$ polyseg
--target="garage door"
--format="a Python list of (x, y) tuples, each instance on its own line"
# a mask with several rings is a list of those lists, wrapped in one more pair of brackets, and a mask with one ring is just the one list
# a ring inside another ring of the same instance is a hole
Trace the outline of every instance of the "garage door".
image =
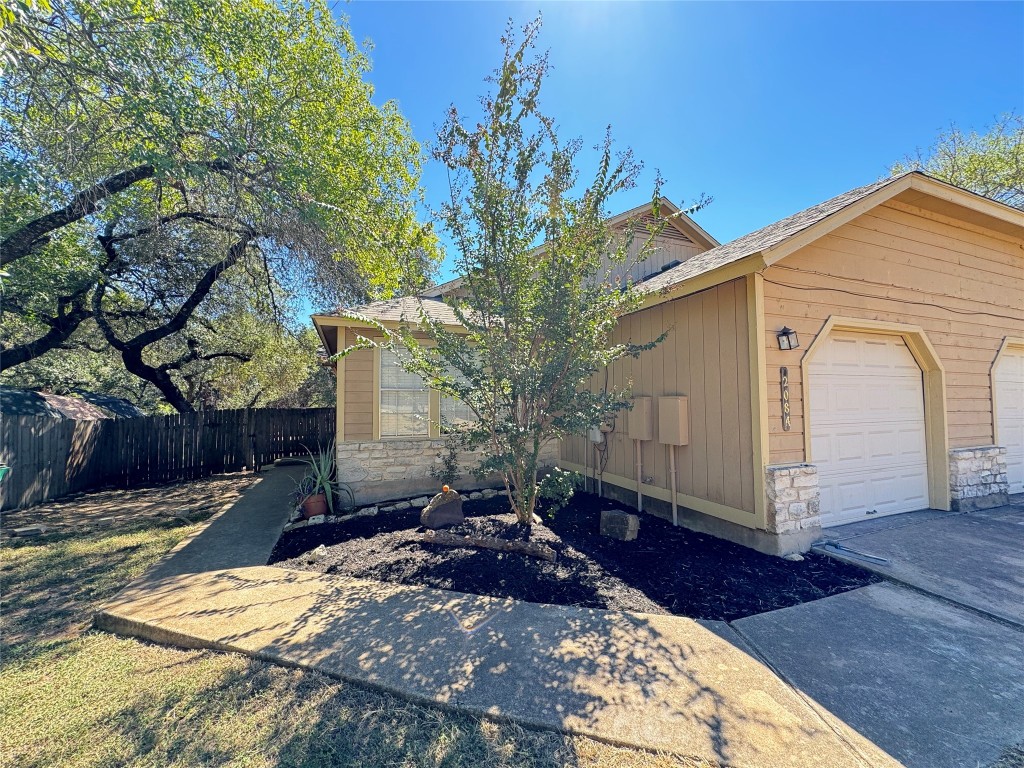
[(995, 397), (999, 444), (1007, 448), (1007, 470), (1010, 493), (1024, 493), (1024, 350), (1007, 349), (997, 364), (994, 374)]
[(810, 401), (811, 460), (818, 468), (821, 499), (822, 525), (827, 526), (928, 507), (927, 459), (922, 371), (900, 336), (852, 333), (833, 333), (808, 366), (808, 385)]

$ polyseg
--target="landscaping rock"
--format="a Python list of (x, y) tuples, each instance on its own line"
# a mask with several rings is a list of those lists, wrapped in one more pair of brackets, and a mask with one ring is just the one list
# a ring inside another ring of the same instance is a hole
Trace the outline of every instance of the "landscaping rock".
[(304, 520), (300, 520), (295, 522), (290, 523), (284, 526), (283, 531), (287, 532), (308, 526), (308, 521)]
[(487, 500), (492, 498), (496, 496), (498, 492), (493, 489), (485, 489), (481, 492), (483, 499)]
[(420, 515), (420, 524), (428, 528), (435, 529), (449, 526), (462, 524), (465, 520), (462, 507), (463, 501), (459, 493), (453, 490), (449, 490), (433, 496)]
[(306, 521), (308, 525), (317, 525), (326, 522), (326, 515), (317, 515), (312, 517), (311, 517)]
[(805, 558), (801, 554), (797, 553), (791, 553), (783, 556), (784, 560), (795, 562), (802, 562)]
[(44, 534), (47, 532), (46, 526), (39, 524), (35, 525), (31, 525), (13, 529), (11, 533), (15, 536), (24, 537), (36, 536)]
[(482, 493), (478, 492), (473, 492), (468, 496), (472, 500), (479, 500), (483, 498), (483, 497)]
[(424, 496), (412, 499), (409, 503), (412, 507), (419, 508), (425, 507), (430, 503), (430, 499)]
[(385, 513), (390, 513), (398, 510), (398, 507), (395, 505), (389, 505), (391, 506), (386, 506), (380, 509), (380, 512)]
[(360, 510), (356, 513), (359, 516), (373, 516), (377, 515), (380, 510), (378, 506), (370, 506), (372, 507), (367, 507)]
[(637, 538), (639, 527), (639, 517), (634, 514), (630, 514), (620, 510), (602, 510), (600, 520), (600, 535), (623, 541), (632, 541)]
[(402, 501), (394, 505), (394, 509), (397, 511), (403, 511), (409, 509), (412, 505), (406, 501)]

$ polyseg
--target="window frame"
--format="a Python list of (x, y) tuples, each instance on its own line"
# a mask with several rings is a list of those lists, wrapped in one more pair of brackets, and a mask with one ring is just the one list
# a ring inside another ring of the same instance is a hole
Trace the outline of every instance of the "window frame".
[[(376, 441), (422, 439), (429, 439), (437, 436), (436, 415), (439, 411), (439, 401), (436, 393), (424, 383), (420, 389), (397, 388), (383, 387), (382, 375), (383, 355), (379, 348), (374, 349), (373, 390), (374, 411), (373, 416), (373, 436)], [(382, 434), (382, 416), (383, 392), (427, 393), (427, 411), (426, 422), (422, 431), (417, 433), (400, 435)]]

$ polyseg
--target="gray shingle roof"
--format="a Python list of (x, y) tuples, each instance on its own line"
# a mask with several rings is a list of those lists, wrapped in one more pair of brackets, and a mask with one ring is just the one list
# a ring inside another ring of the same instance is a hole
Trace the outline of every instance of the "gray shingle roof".
[(449, 325), (458, 325), (459, 322), (451, 308), (440, 300), (413, 296), (404, 296), (344, 309), (330, 314), (334, 316), (359, 315), (382, 321), (418, 323), (420, 318), (421, 307), (429, 319)]
[(876, 191), (915, 171), (911, 171), (866, 185), (844, 193), (730, 242), (694, 256), (676, 267), (653, 277), (638, 286), (641, 291), (651, 293), (666, 290), (678, 284), (774, 246), (866, 197)]

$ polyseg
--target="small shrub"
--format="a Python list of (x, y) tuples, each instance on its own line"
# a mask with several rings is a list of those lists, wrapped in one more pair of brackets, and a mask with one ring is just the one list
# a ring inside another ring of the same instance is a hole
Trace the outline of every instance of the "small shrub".
[(446, 433), (443, 450), (436, 455), (440, 462), (435, 464), (428, 470), (431, 477), (437, 480), (443, 485), (453, 485), (463, 474), (459, 462), (459, 454), (466, 444), (466, 435), (460, 431), (454, 430)]
[(555, 467), (544, 476), (538, 486), (538, 495), (546, 504), (548, 517), (553, 517), (556, 512), (564, 508), (570, 501), (578, 489), (582, 487), (583, 477), (579, 473)]

